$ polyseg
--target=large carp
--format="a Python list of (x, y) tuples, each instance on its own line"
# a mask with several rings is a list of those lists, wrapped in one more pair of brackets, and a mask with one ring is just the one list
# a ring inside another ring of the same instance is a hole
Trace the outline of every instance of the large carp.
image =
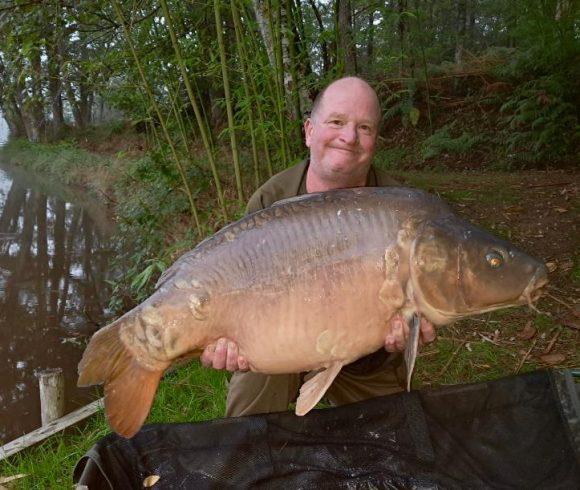
[[(465, 316), (535, 301), (547, 279), (546, 267), (510, 244), (483, 231), (456, 216), (446, 204), (432, 195), (414, 189), (389, 187), (348, 189), (306, 195), (278, 202), (223, 228), (176, 261), (159, 280), (153, 296), (93, 336), (79, 365), (79, 386), (104, 383), (106, 415), (113, 430), (128, 438), (144, 423), (163, 372), (178, 358), (199, 355), (205, 347), (222, 336), (236, 342), (252, 371), (267, 373), (292, 373), (324, 369), (302, 386), (295, 411), (299, 416), (309, 411), (323, 395), (343, 366), (382, 347), (391, 317), (400, 312), (407, 320), (423, 315), (435, 325), (443, 325)], [(413, 363), (419, 322), (415, 320), (411, 345), (409, 363)]]

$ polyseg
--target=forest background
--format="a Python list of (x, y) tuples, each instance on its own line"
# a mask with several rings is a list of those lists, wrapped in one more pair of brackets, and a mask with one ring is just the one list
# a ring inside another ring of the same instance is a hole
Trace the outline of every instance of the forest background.
[(308, 0), (122, 1), (79, 0), (3, 1), (0, 6), (0, 107), (12, 136), (34, 143), (61, 141), (59, 155), (78, 147), (116, 157), (95, 169), (86, 154), (63, 170), (53, 148), (36, 145), (36, 154), (46, 154), (44, 170), (74, 180), (79, 172), (116, 204), (115, 187), (123, 196), (117, 210), (123, 226), (138, 229), (133, 235), (142, 237), (133, 262), (153, 260), (146, 271), (135, 269), (130, 282), (141, 287), (183, 249), (240, 215), (248, 195), (269, 177), (305, 156), (301, 128), (314, 96), (331, 80), (351, 73), (367, 78), (379, 93), (384, 115), (377, 165), (397, 170), (415, 168), (512, 170), (567, 167), (578, 163), (580, 91), (580, 26), (578, 2), (567, 0), (453, 0), (431, 1)]
[[(573, 0), (325, 0), (216, 0), (212, 1), (134, 0), (0, 0), (0, 111), (12, 134), (0, 157), (70, 183), (80, 184), (110, 205), (119, 225), (119, 236), (134, 237), (126, 274), (117, 280), (111, 305), (121, 312), (148, 296), (158, 275), (180, 255), (209, 234), (242, 215), (247, 197), (270, 176), (307, 156), (301, 129), (315, 95), (332, 80), (352, 73), (363, 77), (377, 89), (384, 118), (375, 163), (403, 182), (438, 193), (469, 218), (546, 260), (552, 273), (552, 297), (540, 305), (545, 314), (500, 313), (439, 333), (437, 343), (422, 353), (417, 376), (423, 386), (481, 380), (546, 365), (567, 367), (578, 366), (580, 266), (577, 238), (578, 151), (580, 144), (580, 4)], [(21, 479), (20, 488), (60, 488), (69, 487), (73, 465), (88, 447), (108, 430), (102, 415), (74, 437), (66, 434), (0, 466), (0, 473), (36, 475)], [(171, 374), (162, 384), (152, 416), (153, 421), (190, 421), (222, 416), (225, 387), (223, 374), (197, 368)]]

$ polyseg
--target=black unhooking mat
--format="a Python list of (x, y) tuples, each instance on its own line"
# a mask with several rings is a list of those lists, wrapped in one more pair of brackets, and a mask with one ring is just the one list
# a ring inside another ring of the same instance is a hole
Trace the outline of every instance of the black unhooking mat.
[(74, 480), (92, 490), (104, 488), (124, 489), (141, 488), (156, 481), (152, 488), (208, 489), (213, 488), (323, 489), (466, 488), (511, 488), (580, 489), (580, 400), (570, 372), (541, 371), (488, 382), (392, 395), (337, 408), (316, 410), (303, 417), (280, 413), (190, 424), (162, 424), (146, 426), (130, 441), (112, 434), (99, 441), (76, 466)]

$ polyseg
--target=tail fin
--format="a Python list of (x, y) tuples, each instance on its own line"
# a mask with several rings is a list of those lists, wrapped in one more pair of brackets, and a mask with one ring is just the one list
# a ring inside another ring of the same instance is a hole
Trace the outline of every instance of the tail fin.
[(150, 410), (154, 396), (164, 369), (156, 370), (147, 369), (139, 363), (130, 350), (125, 347), (119, 335), (121, 326), (125, 322), (121, 319), (94, 334), (79, 364), (79, 375), (78, 386), (86, 386), (104, 383), (105, 401), (105, 410), (110, 426), (114, 431), (127, 438), (132, 437), (142, 426)]

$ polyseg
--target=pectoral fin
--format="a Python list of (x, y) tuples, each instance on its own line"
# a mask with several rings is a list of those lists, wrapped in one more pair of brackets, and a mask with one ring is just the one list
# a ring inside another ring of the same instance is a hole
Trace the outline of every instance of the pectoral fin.
[(410, 391), (412, 376), (418, 351), (418, 347), (420, 330), (420, 316), (415, 313), (409, 322), (409, 336), (404, 353), (407, 371), (407, 391)]
[(317, 374), (309, 380), (301, 387), (299, 396), (297, 400), (295, 413), (297, 415), (302, 416), (309, 412), (320, 400), (335, 379), (343, 365), (342, 362), (336, 361), (323, 371)]

